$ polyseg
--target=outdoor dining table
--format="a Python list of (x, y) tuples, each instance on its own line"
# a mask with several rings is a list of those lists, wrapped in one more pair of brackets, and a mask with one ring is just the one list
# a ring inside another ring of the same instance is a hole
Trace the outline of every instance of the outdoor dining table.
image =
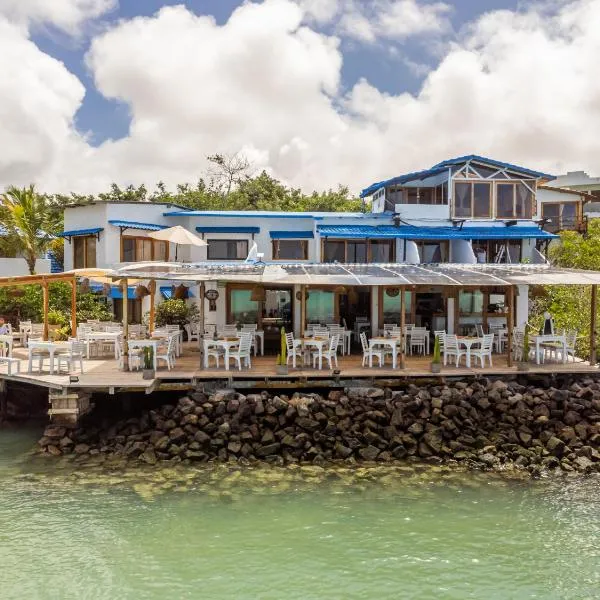
[[(400, 345), (400, 337), (384, 336), (379, 337), (374, 337), (369, 340), (369, 347), (371, 351), (374, 346), (386, 346), (390, 348), (392, 352), (392, 363), (393, 369), (397, 369), (397, 358)], [(374, 355), (370, 354), (369, 359), (369, 367), (372, 367), (372, 359)]]
[(224, 337), (216, 339), (205, 338), (203, 341), (204, 347), (203, 357), (204, 355), (204, 368), (208, 369), (208, 350), (210, 347), (223, 348), (225, 355), (225, 369), (229, 371), (229, 358), (231, 349), (239, 346), (241, 340), (237, 337)]
[(70, 342), (57, 342), (37, 340), (29, 340), (28, 345), (28, 372), (32, 374), (33, 352), (35, 349), (46, 352), (48, 353), (49, 361), (49, 368), (50, 374), (54, 374), (54, 358), (56, 353), (65, 352), (69, 350), (70, 346)]
[[(150, 346), (153, 350), (153, 367), (156, 372), (157, 368), (157, 353), (158, 345), (162, 343), (164, 339), (128, 339), (128, 347), (130, 351), (137, 348), (143, 349)], [(131, 370), (132, 367), (130, 362), (129, 369)]]
[[(312, 346), (318, 351), (319, 361), (319, 370), (322, 370), (323, 352), (323, 347), (329, 343), (329, 338), (321, 337), (316, 337), (304, 337), (299, 340), (306, 351), (307, 346)], [(303, 360), (305, 364), (306, 362), (303, 352)]]
[(557, 334), (547, 334), (543, 335), (534, 335), (529, 338), (535, 342), (535, 354), (536, 364), (540, 364), (540, 346), (544, 344), (556, 346), (558, 348), (562, 348), (562, 362), (566, 364), (567, 358), (567, 354), (566, 350), (567, 346), (566, 336)]
[(474, 336), (457, 336), (457, 341), (459, 346), (463, 345), (466, 349), (466, 367), (469, 368), (471, 367), (471, 349), (473, 345), (480, 344), (484, 339)]
[(82, 335), (82, 339), (88, 342), (86, 345), (86, 358), (90, 359), (90, 341), (105, 342), (112, 342), (114, 346), (114, 355), (115, 359), (118, 359), (118, 341), (122, 334), (121, 332), (92, 331)]

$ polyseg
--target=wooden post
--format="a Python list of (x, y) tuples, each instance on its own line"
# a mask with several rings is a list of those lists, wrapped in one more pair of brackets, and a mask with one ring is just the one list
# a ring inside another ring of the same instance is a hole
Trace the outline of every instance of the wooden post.
[(71, 283), (71, 336), (76, 337), (77, 328), (76, 303), (77, 283), (74, 277)]
[(592, 285), (591, 292), (591, 313), (590, 336), (590, 364), (594, 366), (597, 362), (597, 285)]
[(306, 328), (306, 294), (307, 290), (305, 285), (301, 285), (301, 314), (300, 333), (300, 337), (303, 338), (304, 336), (304, 332)]
[(48, 320), (49, 304), (49, 296), (48, 283), (44, 278), (42, 285), (43, 297), (43, 340), (48, 342), (49, 336), (49, 324)]
[(123, 343), (122, 366), (123, 371), (129, 371), (128, 346), (128, 281), (126, 278), (121, 281), (122, 286), (123, 304), (122, 316), (123, 334)]
[(203, 340), (205, 329), (205, 283), (201, 282), (199, 287), (200, 309), (200, 319), (199, 340), (200, 362), (200, 369), (204, 368), (204, 340)]
[(507, 290), (507, 330), (508, 328), (507, 337), (507, 353), (508, 351), (507, 361), (508, 367), (513, 367), (513, 351), (512, 347), (513, 339), (513, 317), (514, 295), (514, 286), (510, 286)]
[(156, 284), (156, 280), (152, 280), (149, 282), (150, 300), (149, 323), (149, 333), (152, 334), (154, 330), (155, 326), (155, 302)]
[(400, 290), (400, 369), (406, 369), (405, 358), (405, 328), (406, 324), (405, 313), (405, 287), (401, 287)]

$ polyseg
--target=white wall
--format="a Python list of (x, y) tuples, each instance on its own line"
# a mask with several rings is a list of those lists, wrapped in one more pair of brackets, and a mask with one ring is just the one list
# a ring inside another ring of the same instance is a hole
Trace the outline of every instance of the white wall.
[(449, 205), (426, 205), (404, 204), (395, 204), (395, 211), (403, 220), (410, 221), (411, 224), (425, 226), (448, 226), (452, 224), (449, 222), (450, 216), (450, 210)]
[[(26, 262), (24, 258), (0, 258), (0, 277), (7, 277), (14, 276), (29, 275), (29, 270)], [(35, 270), (36, 274), (43, 274), (50, 273), (51, 269), (51, 261), (48, 259), (37, 259), (35, 266)]]

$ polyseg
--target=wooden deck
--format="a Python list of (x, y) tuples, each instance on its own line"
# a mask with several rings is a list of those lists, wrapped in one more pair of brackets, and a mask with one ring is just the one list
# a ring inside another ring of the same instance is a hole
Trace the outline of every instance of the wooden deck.
[[(244, 387), (253, 386), (313, 386), (339, 381), (347, 384), (357, 380), (385, 385), (409, 378), (496, 375), (517, 375), (517, 366), (508, 367), (506, 355), (493, 355), (494, 366), (485, 368), (444, 366), (440, 375), (432, 375), (430, 368), (431, 356), (407, 356), (405, 369), (392, 369), (389, 363), (383, 367), (363, 368), (361, 364), (362, 356), (356, 355), (339, 357), (339, 375), (328, 369), (290, 368), (287, 375), (277, 375), (274, 356), (257, 357), (252, 360), (252, 368), (240, 371), (235, 367), (228, 371), (223, 368), (200, 369), (200, 355), (196, 346), (184, 343), (184, 350), (174, 370), (158, 369), (155, 380), (143, 380), (141, 372), (121, 372), (114, 358), (84, 360), (84, 373), (75, 372), (78, 382), (70, 382), (68, 374), (50, 375), (47, 371), (42, 373), (27, 373), (27, 351), (23, 348), (14, 348), (13, 357), (21, 359), (21, 373), (7, 374), (7, 365), (0, 365), (0, 379), (16, 381), (59, 391), (82, 391), (116, 393), (127, 391), (144, 391), (148, 393), (157, 390), (194, 387), (201, 383)], [(570, 362), (565, 364), (553, 362), (542, 365), (529, 364), (529, 374), (589, 373), (597, 373), (599, 369), (584, 361)]]

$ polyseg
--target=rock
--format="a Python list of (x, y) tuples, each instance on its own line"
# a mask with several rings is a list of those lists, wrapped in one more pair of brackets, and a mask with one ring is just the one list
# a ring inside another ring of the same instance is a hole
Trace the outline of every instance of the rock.
[(201, 430), (200, 430), (195, 433), (194, 438), (195, 441), (202, 445), (207, 443), (210, 442), (210, 436), (203, 431)]
[(140, 460), (146, 463), (151, 465), (155, 465), (157, 462), (157, 457), (153, 448), (148, 448), (139, 456)]
[(442, 449), (443, 439), (440, 429), (435, 429), (426, 432), (423, 436), (423, 440), (436, 454), (440, 453)]
[(265, 458), (264, 457), (277, 454), (281, 447), (281, 443), (275, 443), (266, 445), (259, 448), (256, 452), (257, 456)]
[(57, 439), (63, 438), (66, 434), (66, 428), (64, 427), (52, 425), (49, 425), (45, 428), (43, 436), (50, 438), (59, 438)]
[(592, 468), (594, 464), (590, 459), (584, 456), (578, 456), (573, 462), (574, 466), (581, 471), (585, 471)]
[(49, 445), (46, 447), (46, 451), (50, 454), (54, 456), (61, 456), (62, 454), (61, 450), (56, 446), (54, 445)]
[(413, 435), (419, 435), (423, 433), (424, 429), (423, 425), (422, 424), (418, 422), (414, 422), (408, 429), (407, 431)]
[(345, 459), (345, 458), (349, 457), (353, 453), (352, 449), (338, 442), (335, 446), (335, 453), (337, 457)]
[(176, 427), (169, 432), (169, 438), (173, 443), (177, 444), (187, 439), (187, 435), (185, 431), (179, 427)]
[(90, 448), (91, 447), (86, 444), (82, 443), (75, 445), (74, 450), (75, 454), (81, 455), (86, 454), (89, 452)]
[(374, 461), (380, 453), (380, 450), (374, 446), (370, 445), (360, 449), (359, 454), (364, 460), (369, 461)]
[(565, 443), (557, 437), (553, 436), (549, 438), (549, 439), (546, 445), (547, 450), (551, 453), (558, 457), (562, 456), (564, 452), (565, 448)]
[(241, 442), (237, 441), (230, 441), (227, 447), (228, 451), (237, 454), (240, 452), (242, 446)]
[(319, 428), (319, 422), (310, 418), (300, 417), (296, 419), (296, 425), (301, 428), (311, 431)]

